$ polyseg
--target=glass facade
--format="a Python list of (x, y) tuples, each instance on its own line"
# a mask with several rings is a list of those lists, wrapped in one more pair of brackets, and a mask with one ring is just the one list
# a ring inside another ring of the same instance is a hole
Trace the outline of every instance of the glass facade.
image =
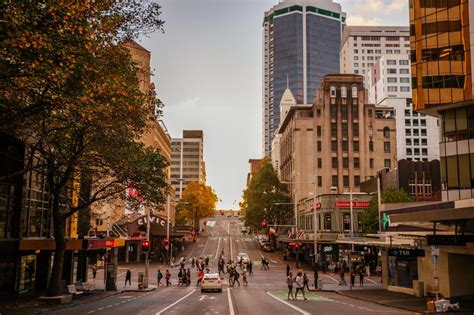
[(470, 52), (469, 9), (468, 0), (450, 1), (410, 1), (410, 31), (412, 70), (413, 101), (416, 110), (429, 110), (441, 106), (464, 101), (472, 100), (472, 84)]

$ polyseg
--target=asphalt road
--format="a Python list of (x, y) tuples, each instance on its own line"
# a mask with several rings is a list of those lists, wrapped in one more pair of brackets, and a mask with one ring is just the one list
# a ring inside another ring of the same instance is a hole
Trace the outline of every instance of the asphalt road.
[[(240, 235), (241, 222), (235, 218), (229, 218), (220, 216), (216, 218), (216, 225), (208, 230), (208, 237), (200, 239), (186, 249), (185, 254), (189, 257), (209, 257), (211, 270), (217, 270), (217, 259), (223, 250), (226, 257), (231, 257), (235, 260), (238, 253), (243, 252), (247, 253), (254, 263), (254, 275), (249, 278), (249, 285), (228, 287), (228, 279), (224, 279), (223, 293), (201, 293), (200, 288), (195, 286), (196, 272), (192, 271), (192, 285), (188, 287), (181, 287), (174, 284), (170, 287), (161, 286), (150, 292), (124, 292), (93, 302), (72, 308), (68, 308), (53, 312), (55, 314), (149, 314), (157, 315), (164, 314), (255, 314), (261, 315), (290, 314), (411, 314), (406, 311), (387, 307), (342, 296), (336, 293), (328, 292), (307, 293), (308, 300), (287, 301), (286, 297), (287, 293), (285, 269), (286, 265), (277, 254), (260, 252), (253, 237)], [(263, 254), (270, 260), (270, 270), (261, 270), (259, 262)], [(124, 270), (131, 268), (133, 273), (143, 270), (143, 266), (139, 265), (121, 266)], [(151, 265), (151, 283), (156, 283), (155, 276), (157, 266)], [(171, 268), (173, 282), (176, 283), (178, 268)], [(120, 274), (117, 287), (121, 288), (124, 275)]]

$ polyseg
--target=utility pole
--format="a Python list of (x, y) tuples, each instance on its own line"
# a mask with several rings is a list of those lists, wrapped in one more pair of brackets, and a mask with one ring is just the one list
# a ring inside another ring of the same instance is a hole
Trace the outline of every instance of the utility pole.
[[(147, 252), (146, 250), (145, 257), (145, 280), (143, 286), (144, 288), (148, 288), (149, 276), (149, 253), (150, 249), (149, 247)], [(148, 242), (150, 242), (149, 244), (151, 244), (150, 240), (150, 208), (148, 207), (146, 207), (147, 219), (147, 231), (146, 238)]]
[(167, 201), (167, 238), (168, 242), (167, 247), (167, 251), (168, 263), (170, 259), (170, 244), (171, 246), (170, 237), (170, 196), (168, 192)]

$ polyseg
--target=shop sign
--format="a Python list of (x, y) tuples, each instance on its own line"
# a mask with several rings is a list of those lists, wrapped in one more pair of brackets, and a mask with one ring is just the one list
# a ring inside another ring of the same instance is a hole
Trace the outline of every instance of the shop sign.
[(116, 239), (112, 239), (88, 240), (88, 249), (108, 248), (119, 247), (124, 246), (125, 244), (125, 239), (118, 238)]
[(424, 257), (425, 255), (425, 251), (422, 249), (405, 249), (391, 248), (389, 249), (388, 250), (388, 256), (405, 257)]
[[(164, 227), (166, 226), (166, 220), (163, 219), (157, 216), (151, 215), (150, 218), (150, 224), (153, 223), (158, 224)], [(147, 223), (147, 216), (143, 216), (137, 220), (137, 224), (140, 226), (148, 224)]]
[(323, 247), (323, 252), (332, 252), (333, 250), (333, 249), (332, 245), (328, 245)]
[(321, 207), (321, 203), (317, 203), (315, 204), (311, 204), (311, 210), (316, 209), (320, 209)]
[[(369, 202), (364, 202), (360, 201), (354, 202), (353, 200), (352, 205), (352, 207), (355, 208), (366, 208), (369, 206)], [(347, 201), (348, 202), (344, 201), (345, 202), (336, 202), (335, 204), (336, 208), (350, 208), (351, 206), (351, 202)]]
[(289, 242), (288, 245), (293, 247), (297, 247), (302, 245), (302, 243), (293, 242)]

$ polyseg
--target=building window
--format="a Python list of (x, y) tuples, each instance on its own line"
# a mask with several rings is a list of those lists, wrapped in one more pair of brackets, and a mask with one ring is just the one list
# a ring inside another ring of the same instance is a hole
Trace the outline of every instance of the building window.
[(318, 176), (317, 179), (318, 183), (318, 187), (322, 187), (322, 176)]
[(419, 146), (419, 139), (417, 138), (418, 139), (414, 139), (414, 144), (415, 146)]
[(410, 117), (411, 115), (411, 111), (409, 109), (405, 109), (404, 114), (405, 112), (405, 117)]
[(343, 152), (347, 152), (348, 150), (348, 141), (342, 141), (342, 150)]
[(317, 151), (320, 152), (322, 151), (322, 145), (321, 141), (317, 141)]
[(352, 127), (353, 131), (352, 129), (353, 135), (354, 137), (358, 137), (359, 135), (359, 124), (357, 123), (353, 123), (352, 125), (353, 129)]
[(407, 136), (411, 136), (411, 129), (406, 129), (405, 132), (406, 137)]
[(397, 73), (397, 69), (387, 69), (387, 73), (390, 74), (396, 74)]
[(406, 154), (407, 156), (411, 156), (412, 154), (412, 149), (411, 148), (407, 148), (406, 150)]
[(387, 65), (396, 65), (396, 60), (387, 60)]
[(400, 86), (400, 92), (410, 92), (410, 87), (406, 87), (402, 86), (401, 88)]
[(332, 178), (332, 186), (334, 187), (338, 187), (338, 177), (337, 175), (333, 175)]
[(403, 78), (400, 78), (400, 83), (410, 83), (410, 78), (405, 77), (401, 77)]
[(400, 69), (399, 73), (402, 74), (409, 74), (409, 69)]
[(388, 128), (387, 126), (383, 128), (383, 137), (386, 138), (390, 138), (390, 131), (389, 126)]
[(421, 129), (421, 136), (427, 136), (427, 130), (425, 129)]
[(356, 98), (358, 97), (357, 94), (357, 88), (358, 87), (354, 86), (352, 88), (352, 98)]
[(387, 80), (388, 83), (397, 83), (397, 78), (395, 77), (388, 77)]
[(368, 112), (368, 117), (372, 118), (373, 117), (373, 113), (372, 109), (369, 109)]
[(321, 117), (321, 110), (319, 109), (317, 109), (316, 113), (317, 111), (317, 117)]
[(359, 152), (359, 141), (353, 141), (353, 151), (355, 152)]
[(317, 161), (317, 166), (318, 168), (322, 168), (322, 158), (318, 158)]
[(320, 137), (322, 136), (322, 131), (321, 126), (318, 125), (317, 128), (317, 136)]
[(358, 104), (353, 104), (352, 107), (352, 118), (353, 120), (358, 119), (359, 114), (358, 111)]
[(340, 106), (341, 112), (341, 116), (343, 119), (347, 119), (348, 117), (348, 109), (346, 104), (341, 104), (341, 108)]
[(424, 126), (428, 125), (426, 123), (426, 120), (424, 119), (420, 119), (420, 125), (424, 127)]
[(332, 137), (336, 137), (337, 135), (337, 123), (331, 123), (331, 135)]
[(350, 232), (351, 230), (351, 223), (350, 214), (346, 213), (344, 214), (343, 215), (343, 228), (344, 232)]
[(342, 86), (341, 89), (341, 98), (347, 98), (347, 88), (344, 86)]
[(373, 152), (374, 148), (373, 143), (373, 141), (369, 141), (369, 151), (372, 152)]
[(412, 141), (413, 140), (409, 139), (404, 140), (406, 141), (406, 145), (411, 146), (412, 145)]
[(360, 161), (359, 157), (354, 157), (354, 167), (355, 169), (359, 169), (360, 167)]
[(337, 168), (338, 166), (338, 158), (336, 157), (332, 157), (331, 162), (332, 168)]
[(388, 86), (387, 91), (390, 92), (397, 92), (398, 90), (399, 89), (395, 86)]
[(427, 139), (421, 139), (421, 143), (423, 146), (427, 146)]
[(375, 159), (371, 158), (369, 160), (369, 166), (372, 170), (374, 167), (374, 160)]
[(384, 159), (384, 167), (387, 168), (391, 168), (391, 160), (389, 159)]
[(409, 63), (409, 61), (407, 60), (399, 60), (399, 65), (408, 65)]
[(423, 156), (427, 156), (428, 154), (428, 150), (426, 148), (422, 148), (422, 154)]
[(345, 187), (349, 187), (349, 176), (345, 175), (343, 177), (343, 186)]
[(335, 86), (331, 86), (330, 89), (330, 96), (331, 98), (335, 98), (336, 96), (336, 88)]
[(409, 119), (405, 119), (405, 126), (411, 126), (411, 120)]
[(324, 217), (324, 230), (329, 231), (331, 231), (332, 225), (331, 214), (325, 214)]
[(384, 152), (390, 152), (390, 142), (384, 142)]
[(344, 169), (348, 169), (349, 167), (349, 161), (348, 157), (343, 157), (343, 167)]
[(331, 142), (331, 149), (333, 152), (337, 152), (337, 142), (338, 141), (334, 140), (332, 141)]
[(342, 136), (346, 138), (348, 137), (348, 125), (347, 123), (343, 123), (342, 126)]
[(354, 175), (354, 186), (359, 187), (360, 185), (360, 176), (356, 175), (355, 177)]
[(336, 118), (337, 116), (337, 105), (333, 104), (331, 106), (331, 118)]

